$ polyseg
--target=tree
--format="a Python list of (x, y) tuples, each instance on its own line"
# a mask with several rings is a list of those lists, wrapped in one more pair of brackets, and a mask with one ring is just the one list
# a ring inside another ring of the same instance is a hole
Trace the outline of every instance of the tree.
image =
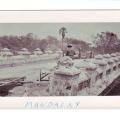
[(116, 51), (116, 47), (119, 43), (119, 40), (117, 34), (116, 34), (112, 32), (100, 32), (102, 33), (98, 33), (95, 37), (95, 39), (94, 43), (96, 44), (98, 52), (99, 51), (101, 51), (102, 54), (107, 53), (111, 53)]
[(79, 39), (73, 38), (66, 38), (65, 42), (66, 42), (73, 45), (75, 48), (79, 49), (84, 52), (89, 49), (89, 43), (88, 43), (85, 41)]
[[(67, 29), (64, 27), (63, 27), (59, 29), (59, 33), (62, 37), (62, 52), (63, 50), (63, 43), (65, 36), (67, 32)], [(64, 53), (63, 54), (64, 56)]]
[(48, 45), (48, 43), (46, 39), (41, 39), (43, 40), (40, 40), (39, 46), (40, 44), (40, 48), (44, 53)]
[(54, 51), (58, 49), (59, 45), (59, 42), (56, 37), (52, 36), (49, 35), (47, 38), (48, 44), (48, 48)]

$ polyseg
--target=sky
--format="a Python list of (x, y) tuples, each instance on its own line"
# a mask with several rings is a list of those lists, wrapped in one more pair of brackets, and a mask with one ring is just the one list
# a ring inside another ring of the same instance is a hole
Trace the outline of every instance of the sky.
[(85, 41), (90, 42), (93, 40), (93, 36), (94, 36), (98, 33), (108, 31), (112, 32), (117, 33), (120, 38), (120, 23), (0, 23), (0, 36), (7, 35), (26, 35), (28, 33), (32, 33), (39, 37), (40, 39), (45, 38), (49, 35), (57, 37), (59, 40), (60, 38), (59, 32), (58, 32), (61, 27), (66, 27), (67, 31), (66, 37), (71, 37), (80, 39)]

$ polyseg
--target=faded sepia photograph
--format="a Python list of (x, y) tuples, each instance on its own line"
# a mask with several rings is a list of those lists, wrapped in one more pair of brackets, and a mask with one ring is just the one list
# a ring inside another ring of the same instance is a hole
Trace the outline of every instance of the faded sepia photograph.
[(0, 97), (25, 97), (44, 96), (119, 96), (120, 94), (120, 37), (120, 22), (85, 22), (74, 23), (69, 23), (0, 23)]

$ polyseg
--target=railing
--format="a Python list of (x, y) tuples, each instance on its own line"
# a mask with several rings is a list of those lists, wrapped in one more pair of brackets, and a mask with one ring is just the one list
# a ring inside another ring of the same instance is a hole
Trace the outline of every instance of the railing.
[[(109, 58), (105, 58), (105, 57), (101, 55), (102, 56), (101, 58), (97, 58), (97, 57), (91, 60), (86, 60), (88, 61), (84, 63), (84, 62), (82, 63), (83, 65), (81, 68), (77, 66), (73, 66), (75, 67), (79, 70), (81, 71), (78, 77), (75, 73), (74, 75), (74, 71), (73, 67), (68, 69), (69, 70), (68, 71), (72, 71), (73, 69), (73, 73), (69, 72), (71, 73), (66, 74), (67, 73), (61, 75), (61, 72), (59, 75), (57, 71), (57, 77), (54, 78), (54, 81), (59, 82), (55, 85), (57, 85), (57, 87), (55, 86), (54, 88), (54, 82), (49, 85), (53, 86), (53, 87), (51, 91), (55, 91), (53, 92), (55, 95), (59, 95), (58, 90), (63, 92), (63, 94), (67, 95), (98, 95), (102, 93), (114, 80), (120, 76), (120, 54), (116, 53), (116, 56), (108, 55), (110, 56)], [(87, 66), (88, 67), (90, 68), (89, 64), (92, 63), (96, 65), (96, 69), (93, 69), (91, 65), (91, 70), (87, 70)], [(87, 77), (83, 78), (82, 79), (81, 73), (85, 73), (83, 72), (87, 73), (88, 79)], [(69, 90), (67, 94), (66, 92), (66, 88), (70, 88), (67, 90)], [(74, 92), (74, 86), (77, 92), (78, 93)], [(82, 60), (78, 60), (79, 63), (81, 63), (81, 61)], [(73, 85), (75, 81), (76, 83), (77, 84)], [(65, 78), (64, 77), (64, 76), (69, 76)], [(61, 84), (61, 80), (62, 78), (62, 82)], [(85, 66), (85, 64), (86, 64), (88, 65)], [(68, 86), (66, 85), (67, 83), (68, 85)], [(57, 93), (54, 92), (57, 91)], [(111, 60), (113, 61), (108, 61)], [(64, 84), (62, 83), (65, 82)], [(68, 68), (64, 68), (66, 69)], [(62, 70), (64, 71), (64, 69)], [(60, 71), (59, 69), (58, 71)], [(66, 72), (67, 70), (65, 70)], [(110, 62), (112, 63), (109, 63)], [(84, 69), (83, 67), (84, 66)], [(71, 77), (70, 75), (71, 74)]]
[[(93, 80), (93, 77), (92, 79), (90, 75), (90, 82), (95, 84), (94, 87), (94, 88), (93, 87), (93, 86), (90, 86), (90, 83), (87, 87), (90, 89), (95, 89), (94, 90), (94, 93), (88, 93), (88, 95), (97, 95), (101, 94), (101, 92), (109, 86), (114, 80), (120, 76), (120, 64), (119, 60), (118, 62), (113, 61), (115, 62), (111, 65), (107, 64), (107, 65), (104, 69), (102, 73), (99, 73), (94, 76), (95, 80), (94, 82)], [(84, 80), (83, 82), (78, 84), (82, 85), (82, 87), (81, 87), (82, 89), (78, 89), (83, 91), (85, 90), (82, 90), (86, 88), (86, 85), (82, 83), (84, 83)], [(97, 82), (99, 82), (99, 86), (101, 86), (101, 88), (99, 88)], [(115, 58), (119, 57), (116, 55), (117, 56), (113, 58)], [(113, 87), (112, 85), (112, 88), (110, 87), (111, 90)], [(111, 58), (113, 57), (109, 58), (109, 59), (113, 59)], [(102, 86), (106, 85), (105, 86), (105, 87)], [(96, 72), (95, 70), (94, 72)], [(99, 66), (98, 67), (99, 69)]]

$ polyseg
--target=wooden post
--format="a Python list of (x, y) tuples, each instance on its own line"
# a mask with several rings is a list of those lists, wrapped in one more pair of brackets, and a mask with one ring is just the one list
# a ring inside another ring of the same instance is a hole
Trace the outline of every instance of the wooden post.
[(79, 60), (81, 57), (81, 50), (82, 49), (78, 48), (79, 52)]
[(64, 56), (63, 48), (63, 44), (64, 38), (62, 38), (62, 56)]
[(40, 82), (41, 80), (41, 74), (42, 70), (40, 68)]

